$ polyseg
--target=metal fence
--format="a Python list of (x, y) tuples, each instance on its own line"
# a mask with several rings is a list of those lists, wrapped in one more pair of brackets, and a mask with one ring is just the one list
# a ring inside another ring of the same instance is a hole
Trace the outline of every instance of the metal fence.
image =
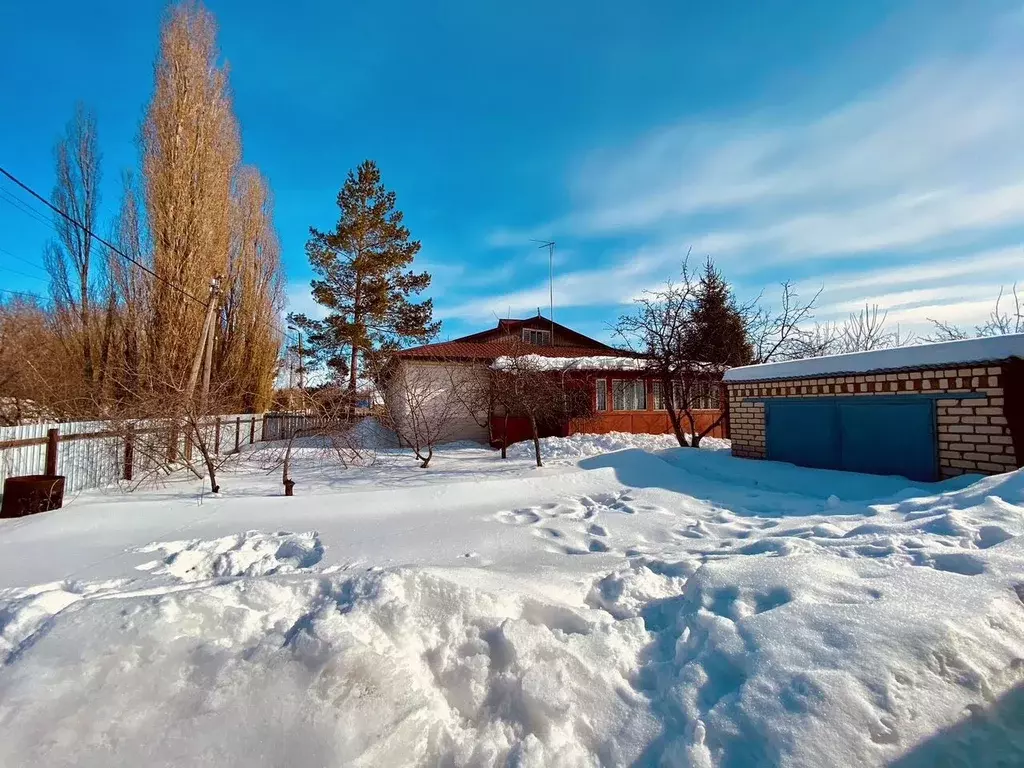
[[(54, 474), (65, 476), (65, 491), (72, 492), (108, 486), (142, 476), (158, 452), (181, 456), (192, 456), (192, 444), (182, 431), (169, 422), (151, 421), (134, 423), (131, 437), (127, 437), (125, 427), (113, 431), (110, 424), (100, 421), (45, 423), (0, 428), (0, 489), (7, 476)], [(262, 414), (234, 414), (207, 417), (201, 425), (204, 443), (213, 446), (213, 453), (222, 456), (229, 455), (257, 442), (288, 439), (293, 433), (324, 428), (338, 419), (305, 413), (266, 413)]]
[[(65, 487), (68, 492), (108, 486), (133, 477), (146, 461), (146, 452), (137, 450), (138, 445), (124, 436), (123, 430), (113, 431), (107, 423), (100, 421), (45, 423), (0, 428), (0, 488), (6, 477), (43, 474), (51, 470), (66, 478)], [(234, 414), (211, 417), (203, 423), (204, 436), (217, 454), (224, 455), (239, 451), (243, 446), (264, 440), (264, 425), (274, 423), (274, 433), (281, 433), (276, 415), (254, 414)], [(142, 441), (142, 435), (159, 435), (168, 448), (177, 440), (179, 455), (191, 453), (185, 435), (174, 433), (169, 423), (145, 422), (135, 425)]]

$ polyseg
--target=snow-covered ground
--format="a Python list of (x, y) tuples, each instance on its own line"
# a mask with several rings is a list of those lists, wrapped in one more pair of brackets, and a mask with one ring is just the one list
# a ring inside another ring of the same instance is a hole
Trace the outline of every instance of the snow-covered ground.
[(411, 458), (383, 450), (346, 469), (314, 445), (300, 447), (294, 462), (295, 498), (280, 497), (280, 474), (264, 450), (246, 454), (222, 477), (220, 497), (202, 496), (197, 483), (181, 479), (151, 491), (83, 493), (61, 510), (0, 524), (0, 765), (7, 766), (412, 766), (654, 766), (1021, 765), (1024, 753), (1024, 471), (986, 479), (961, 478), (935, 486), (735, 459), (715, 440), (702, 451), (674, 448), (666, 437), (612, 435), (545, 440), (547, 467), (532, 468), (530, 446), (515, 447), (504, 463), (492, 451), (464, 444), (439, 449), (429, 470), (418, 470)]

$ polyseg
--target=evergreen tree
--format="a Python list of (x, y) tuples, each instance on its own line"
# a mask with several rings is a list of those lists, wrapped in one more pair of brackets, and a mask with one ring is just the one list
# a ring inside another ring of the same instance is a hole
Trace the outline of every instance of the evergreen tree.
[(684, 340), (685, 356), (690, 360), (708, 363), (718, 367), (734, 367), (750, 364), (753, 359), (753, 350), (748, 337), (746, 321), (736, 302), (731, 290), (712, 260), (708, 257), (697, 285)]
[(384, 188), (376, 163), (367, 160), (349, 174), (337, 198), (340, 216), (334, 232), (322, 232), (312, 227), (306, 249), (311, 266), (318, 277), (311, 282), (313, 299), (328, 310), (328, 316), (320, 322), (301, 315), (290, 316), (290, 321), (307, 332), (311, 352), (336, 372), (349, 374), (349, 391), (356, 390), (360, 358), (382, 349), (389, 349), (411, 342), (426, 342), (438, 332), (440, 324), (432, 320), (432, 299), (416, 303), (410, 299), (430, 286), (429, 273), (414, 273), (408, 269), (420, 247), (419, 241), (410, 240), (409, 230), (403, 225), (403, 213), (395, 209), (395, 193)]

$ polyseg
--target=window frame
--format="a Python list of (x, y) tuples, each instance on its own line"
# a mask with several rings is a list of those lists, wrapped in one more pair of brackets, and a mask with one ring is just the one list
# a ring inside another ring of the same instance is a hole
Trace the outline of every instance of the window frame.
[(702, 379), (695, 382), (696, 390), (694, 399), (696, 404), (694, 410), (720, 410), (720, 388), (717, 386), (718, 382)]
[[(551, 346), (551, 331), (549, 330), (530, 328), (523, 328), (521, 332), (522, 341), (526, 344), (534, 346)], [(540, 340), (534, 341), (534, 333)]]
[[(627, 412), (648, 411), (647, 379), (641, 378), (633, 379), (612, 379), (612, 411)], [(621, 399), (622, 407), (618, 407), (617, 402)]]
[(609, 411), (607, 379), (603, 378), (599, 378), (595, 380), (595, 407), (597, 412), (602, 413)]

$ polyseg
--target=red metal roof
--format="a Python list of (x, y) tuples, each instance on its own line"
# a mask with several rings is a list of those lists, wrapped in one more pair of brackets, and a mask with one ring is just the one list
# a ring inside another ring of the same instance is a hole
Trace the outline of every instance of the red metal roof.
[(608, 348), (604, 350), (585, 347), (565, 346), (536, 346), (503, 342), (470, 342), (455, 340), (455, 341), (435, 343), (400, 351), (395, 356), (402, 358), (446, 359), (469, 360), (492, 360), (498, 357), (515, 352), (519, 354), (529, 353), (547, 357), (578, 357), (599, 356), (620, 357), (635, 356), (630, 352)]

